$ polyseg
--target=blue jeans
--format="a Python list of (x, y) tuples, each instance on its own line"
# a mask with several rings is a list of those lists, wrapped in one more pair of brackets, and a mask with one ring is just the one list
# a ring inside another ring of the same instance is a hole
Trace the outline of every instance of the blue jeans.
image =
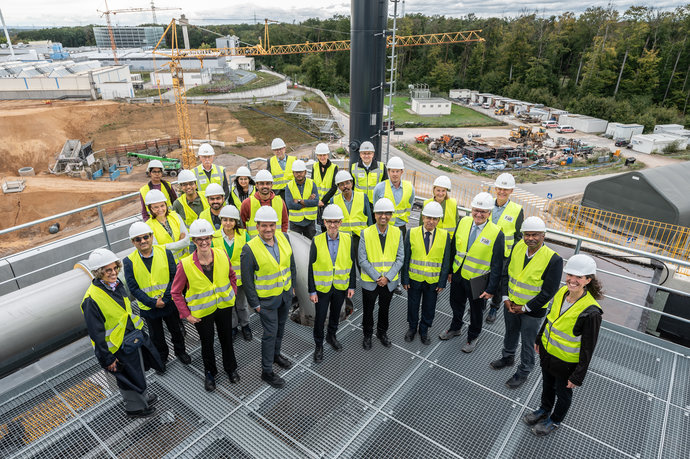
[(270, 309), (263, 307), (260, 310), (260, 317), (263, 328), (262, 343), (262, 372), (269, 374), (273, 372), (273, 364), (275, 356), (280, 354), (285, 324), (287, 320), (289, 309), (291, 305), (286, 299), (289, 295), (282, 294), (283, 300), (279, 307)]
[(533, 370), (535, 363), (536, 353), (534, 349), (534, 345), (538, 331), (544, 318), (542, 317), (533, 317), (526, 314), (515, 314), (511, 312), (507, 308), (504, 310), (505, 330), (504, 342), (502, 354), (503, 358), (514, 357), (516, 353), (519, 339), (521, 339), (520, 365), (518, 366), (517, 373), (521, 376), (526, 376)]
[[(430, 284), (426, 282), (420, 282), (410, 279), (410, 287), (407, 293), (408, 297), (407, 320), (409, 324), (409, 328), (416, 330), (419, 324), (419, 332), (421, 336), (426, 336), (429, 328), (431, 327), (435, 314), (435, 310), (437, 299), (437, 291), (436, 293), (437, 284)], [(421, 324), (419, 320), (420, 299), (421, 301)]]

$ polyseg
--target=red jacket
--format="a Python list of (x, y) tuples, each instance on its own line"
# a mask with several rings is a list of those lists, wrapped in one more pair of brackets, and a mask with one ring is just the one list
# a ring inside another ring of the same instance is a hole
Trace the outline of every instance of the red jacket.
[[(242, 203), (240, 211), (240, 217), (246, 228), (248, 222), (251, 215), (251, 199), (247, 197)], [(288, 231), (288, 213), (286, 204), (283, 201), (283, 207), (281, 223), (281, 231), (285, 233)], [(268, 199), (264, 200), (262, 199), (258, 191), (253, 196), (260, 201), (261, 206), (271, 206), (271, 202), (275, 196), (276, 196), (274, 192), (271, 192)]]

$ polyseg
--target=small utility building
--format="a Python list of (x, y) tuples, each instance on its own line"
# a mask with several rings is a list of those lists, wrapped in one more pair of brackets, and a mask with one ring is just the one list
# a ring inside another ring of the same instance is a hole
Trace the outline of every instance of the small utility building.
[(435, 116), (448, 115), (451, 113), (451, 102), (442, 98), (412, 98), (411, 111), (419, 115)]

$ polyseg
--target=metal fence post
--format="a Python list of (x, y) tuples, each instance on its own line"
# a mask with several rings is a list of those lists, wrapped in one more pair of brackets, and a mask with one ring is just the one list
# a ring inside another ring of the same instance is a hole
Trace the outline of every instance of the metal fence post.
[(106, 242), (108, 249), (112, 250), (111, 244), (110, 243), (106, 225), (104, 217), (102, 210), (102, 206), (98, 205), (97, 209), (98, 213), (100, 219), (103, 232)]

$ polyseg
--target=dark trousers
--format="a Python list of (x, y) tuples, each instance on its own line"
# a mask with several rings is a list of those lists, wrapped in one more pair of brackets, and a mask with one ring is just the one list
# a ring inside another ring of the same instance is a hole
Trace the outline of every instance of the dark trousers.
[(294, 232), (301, 234), (310, 240), (313, 239), (316, 234), (316, 229), (314, 221), (310, 221), (310, 223), (305, 226), (298, 225), (292, 222), (289, 223), (289, 229)]
[(166, 363), (169, 355), (169, 349), (165, 339), (163, 324), (164, 321), (170, 333), (175, 355), (179, 355), (185, 353), (185, 343), (183, 334), (181, 328), (181, 322), (176, 308), (173, 312), (162, 317), (150, 318), (144, 318), (147, 324), (150, 337), (160, 355), (162, 362)]
[(339, 290), (332, 287), (327, 293), (317, 292), (318, 300), (315, 306), (315, 320), (313, 332), (314, 340), (316, 344), (322, 344), (324, 339), (324, 327), (327, 315), (329, 315), (328, 326), (328, 335), (335, 335), (338, 328), (340, 316), (340, 312), (347, 294), (347, 290)]
[(568, 379), (564, 377), (554, 376), (549, 372), (542, 369), (543, 385), (543, 389), (541, 399), (541, 409), (548, 413), (551, 413), (551, 421), (558, 423), (563, 421), (571, 405), (573, 390), (567, 387)]
[(275, 195), (280, 196), (283, 201), (285, 201), (285, 188), (281, 188), (283, 189), (277, 190), (273, 189)]
[[(407, 315), (407, 319), (410, 329), (416, 329), (419, 325), (419, 332), (421, 336), (426, 336), (428, 330), (432, 325), (435, 314), (435, 310), (437, 299), (437, 294), (436, 289), (438, 284), (430, 284), (426, 282), (420, 282), (410, 279), (410, 287), (407, 292), (408, 302)], [(419, 320), (420, 299), (421, 301), (421, 324)]]
[(453, 276), (451, 285), (450, 298), (450, 303), (453, 314), (453, 318), (449, 329), (454, 331), (461, 330), (466, 303), (469, 299), (470, 309), (470, 322), (467, 341), (472, 341), (478, 337), (482, 329), (483, 316), (486, 300), (477, 298), (473, 300), (469, 281), (462, 278), (459, 269)]
[(211, 372), (215, 377), (217, 370), (214, 347), (214, 324), (217, 329), (218, 335), (218, 339), (221, 345), (223, 367), (226, 372), (230, 373), (237, 369), (237, 364), (234, 351), (232, 339), (232, 308), (218, 309), (213, 313), (202, 318), (200, 322), (194, 324), (199, 334), (201, 346), (201, 353), (205, 372)]
[(404, 226), (397, 226), (398, 229), (400, 229), (403, 240), (404, 241), (406, 235), (407, 229), (406, 225), (402, 225)]
[[(497, 286), (496, 293), (489, 302), (491, 308), (495, 309), (499, 309), (502, 303), (502, 296), (499, 292), (503, 292), (503, 280), (502, 275), (499, 279), (499, 282)], [(508, 266), (508, 258), (504, 258), (504, 266)]]
[(288, 296), (291, 301), (291, 295), (283, 294), (283, 300), (278, 308), (268, 309), (264, 307), (260, 307), (260, 317), (263, 328), (262, 343), (262, 372), (268, 374), (273, 373), (273, 367), (274, 357), (280, 354), (285, 325), (291, 303), (288, 299)]
[(389, 325), (389, 309), (393, 293), (389, 291), (388, 286), (382, 287), (377, 285), (375, 289), (371, 291), (362, 288), (363, 313), (362, 324), (364, 336), (371, 336), (373, 333), (373, 327), (374, 323), (373, 312), (376, 300), (378, 297), (379, 310), (378, 308), (377, 334), (386, 333)]

